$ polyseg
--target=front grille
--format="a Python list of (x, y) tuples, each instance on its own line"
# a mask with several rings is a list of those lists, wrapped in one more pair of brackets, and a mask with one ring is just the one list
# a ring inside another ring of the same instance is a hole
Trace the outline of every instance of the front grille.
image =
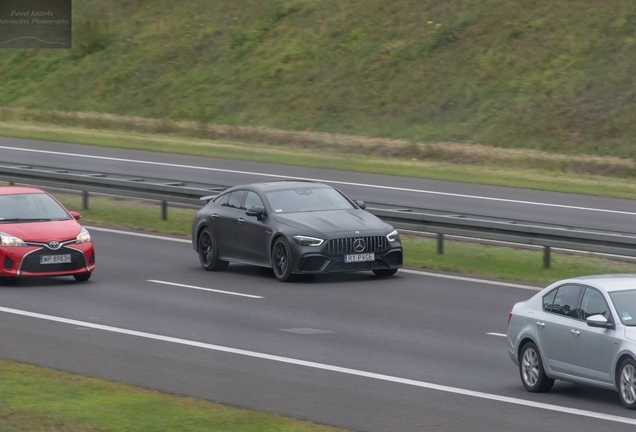
[[(335, 254), (345, 254), (368, 253), (383, 251), (389, 247), (388, 239), (384, 236), (369, 236), (367, 237), (356, 237), (336, 239), (330, 240), (327, 244), (327, 252)], [(354, 242), (359, 239), (363, 240), (365, 244), (364, 250), (355, 251), (354, 246)]]
[[(55, 251), (43, 248), (32, 252), (24, 258), (20, 267), (20, 271), (25, 272), (52, 272), (76, 270), (87, 267), (86, 266), (85, 258), (83, 253), (74, 249), (63, 247)], [(65, 254), (71, 254), (71, 263), (40, 264), (40, 255), (62, 255)]]

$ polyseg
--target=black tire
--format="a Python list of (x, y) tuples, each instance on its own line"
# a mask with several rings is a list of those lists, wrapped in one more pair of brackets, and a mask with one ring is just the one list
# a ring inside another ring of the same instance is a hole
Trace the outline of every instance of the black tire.
[(207, 271), (220, 271), (224, 270), (229, 266), (229, 262), (218, 259), (218, 249), (212, 232), (208, 227), (202, 230), (199, 236), (198, 243), (198, 249), (200, 264)]
[(373, 273), (377, 276), (382, 277), (386, 277), (394, 275), (398, 270), (399, 269), (376, 269), (378, 270), (373, 270)]
[(617, 387), (621, 403), (627, 408), (632, 410), (636, 409), (636, 360), (629, 358), (622, 362), (617, 377)]
[(292, 280), (292, 262), (291, 249), (289, 243), (285, 237), (280, 237), (276, 239), (272, 248), (272, 267), (275, 276), (279, 281), (284, 282)]
[(83, 282), (87, 281), (91, 278), (92, 272), (86, 272), (88, 273), (74, 274), (73, 276), (75, 280), (79, 282)]
[(550, 378), (546, 375), (538, 348), (534, 343), (530, 342), (523, 346), (523, 348), (519, 357), (519, 367), (521, 380), (527, 391), (535, 393), (548, 392), (552, 387), (555, 380)]

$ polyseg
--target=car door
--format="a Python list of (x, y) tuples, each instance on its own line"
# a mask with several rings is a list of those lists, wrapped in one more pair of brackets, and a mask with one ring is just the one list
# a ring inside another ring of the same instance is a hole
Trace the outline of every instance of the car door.
[(237, 239), (237, 248), (242, 258), (251, 262), (269, 265), (269, 246), (273, 230), (270, 226), (272, 222), (271, 217), (258, 218), (254, 216), (247, 216), (246, 211), (254, 207), (265, 208), (262, 200), (256, 192), (252, 191), (247, 191), (246, 197), (238, 216)]
[(586, 287), (579, 310), (579, 320), (573, 322), (572, 355), (572, 371), (574, 375), (584, 378), (607, 383), (613, 382), (612, 375), (612, 365), (618, 346), (615, 329), (598, 328), (588, 326), (585, 320), (588, 316), (600, 314), (606, 317), (610, 322), (614, 322), (611, 312), (606, 300), (601, 292), (591, 287)]
[(221, 258), (236, 258), (238, 254), (236, 246), (236, 237), (237, 221), (240, 210), (241, 204), (245, 195), (245, 190), (238, 190), (230, 193), (226, 201), (213, 210), (211, 217), (211, 222), (220, 252)]
[(545, 296), (543, 300), (543, 311), (535, 316), (536, 331), (539, 348), (545, 360), (546, 366), (552, 371), (565, 374), (571, 374), (572, 370), (571, 363), (571, 347), (573, 336), (572, 329), (577, 317), (577, 308), (583, 287), (579, 285), (567, 284), (559, 287)]

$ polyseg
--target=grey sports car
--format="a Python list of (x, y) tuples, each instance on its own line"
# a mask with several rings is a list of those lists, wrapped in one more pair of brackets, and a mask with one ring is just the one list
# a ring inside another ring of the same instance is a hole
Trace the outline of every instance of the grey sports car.
[(620, 275), (616, 274), (581, 277), (556, 282), (544, 289), (528, 300), (516, 304), (510, 313), (507, 334), (509, 355), (513, 362), (519, 366), (521, 381), (529, 392), (547, 392), (557, 379), (609, 389), (617, 390), (624, 407), (636, 410), (636, 275)]
[(363, 201), (353, 201), (337, 190), (325, 184), (300, 181), (274, 181), (233, 187), (214, 197), (203, 197), (209, 200), (208, 204), (197, 212), (192, 225), (192, 241), (203, 269), (210, 271), (224, 270), (230, 262), (242, 263), (273, 268), (276, 279), (287, 282), (293, 275), (370, 270), (379, 276), (392, 276), (402, 265), (403, 253), (399, 234), (393, 227), (366, 211)]

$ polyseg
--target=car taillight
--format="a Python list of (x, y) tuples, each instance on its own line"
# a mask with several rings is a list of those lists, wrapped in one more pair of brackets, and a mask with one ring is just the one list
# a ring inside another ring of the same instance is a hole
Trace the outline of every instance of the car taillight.
[(509, 314), (508, 319), (508, 325), (509, 325), (512, 315), (512, 310)]

